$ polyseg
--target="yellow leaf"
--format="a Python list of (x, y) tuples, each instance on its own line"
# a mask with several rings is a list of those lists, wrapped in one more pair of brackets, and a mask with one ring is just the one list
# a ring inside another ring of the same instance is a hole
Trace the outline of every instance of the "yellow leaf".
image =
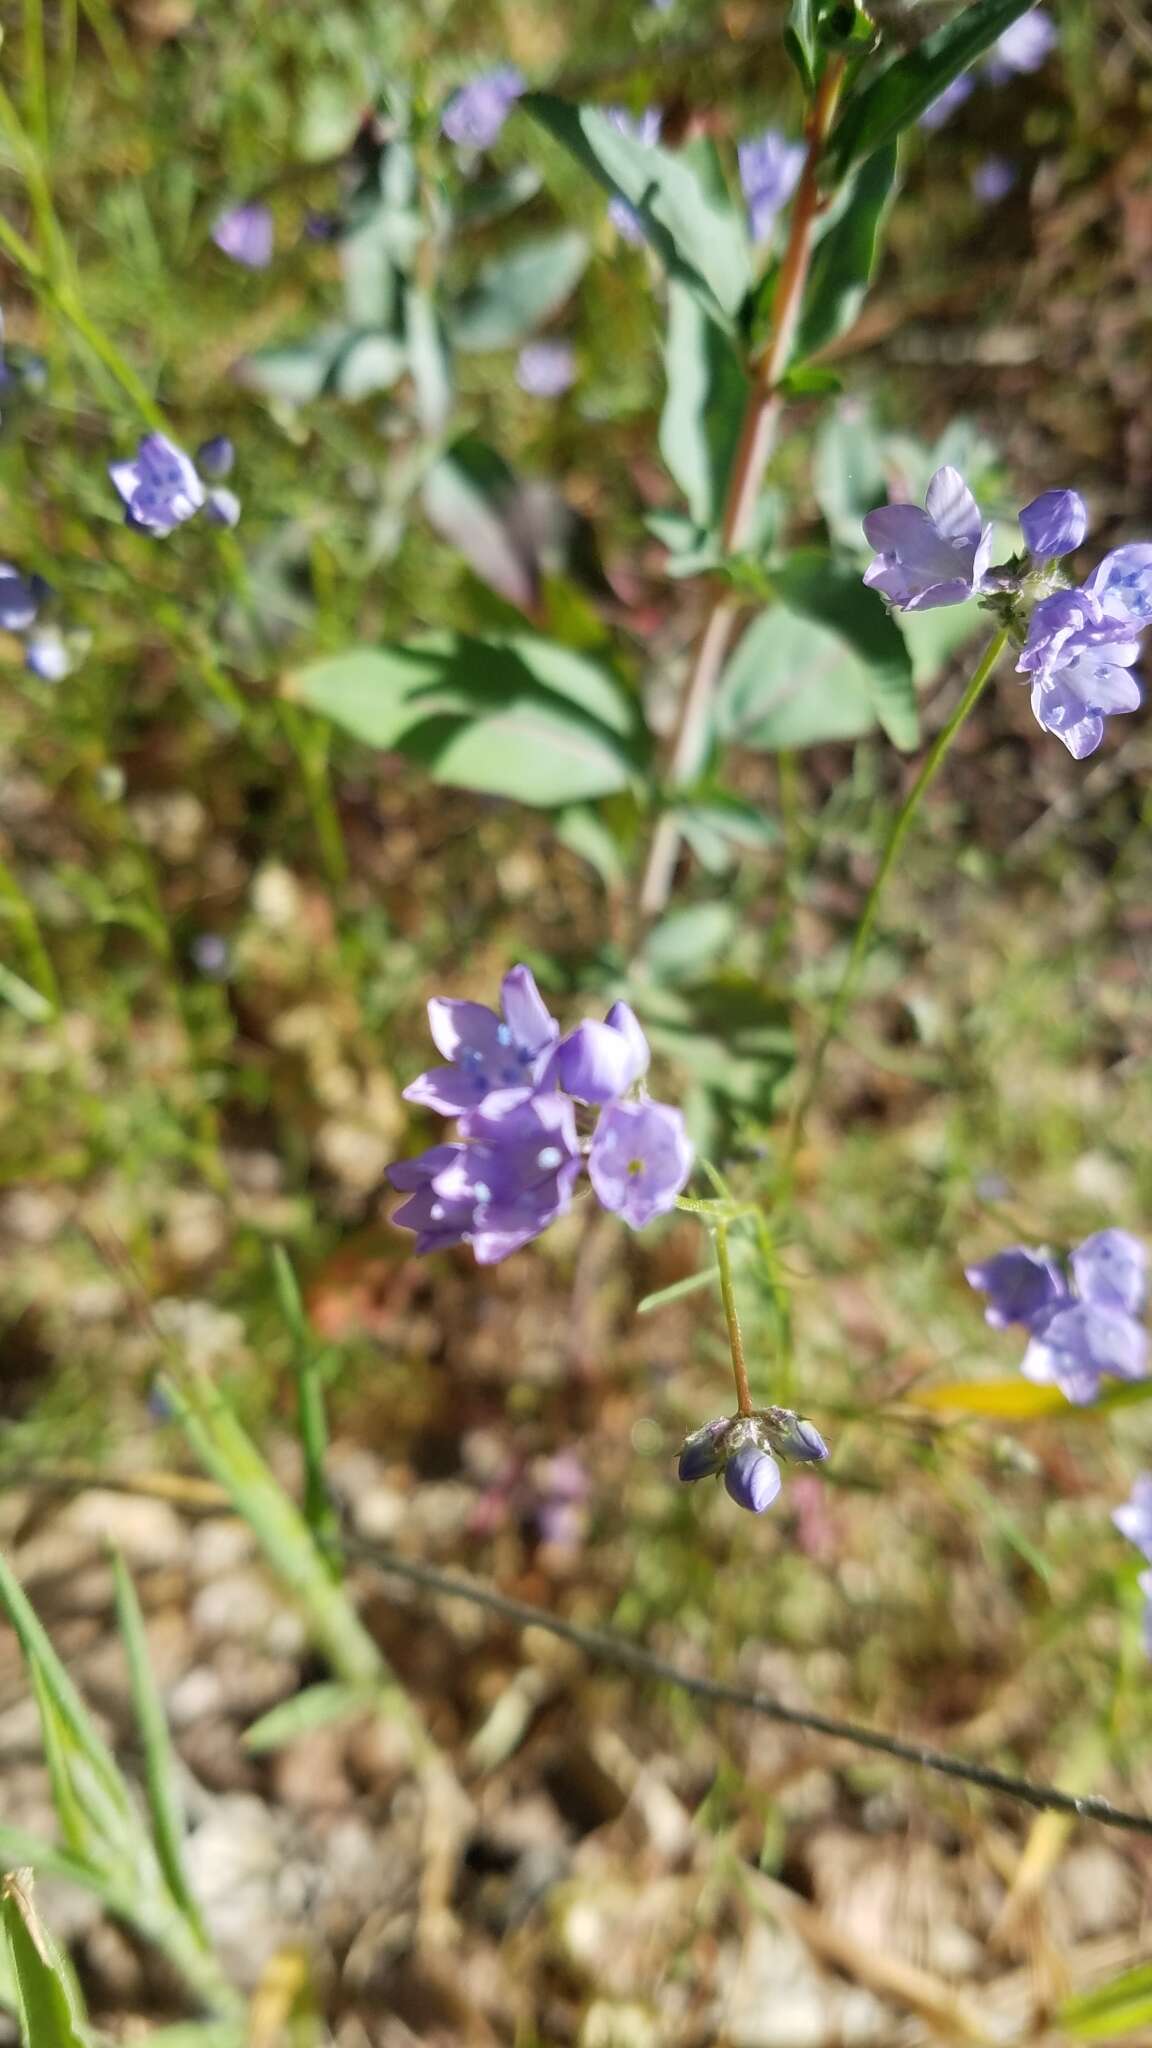
[(932, 1411), (995, 1417), (1010, 1420), (1023, 1420), (1066, 1411), (1070, 1405), (1058, 1388), (1033, 1384), (1021, 1378), (998, 1380), (952, 1382), (910, 1392), (903, 1397), (907, 1404)]

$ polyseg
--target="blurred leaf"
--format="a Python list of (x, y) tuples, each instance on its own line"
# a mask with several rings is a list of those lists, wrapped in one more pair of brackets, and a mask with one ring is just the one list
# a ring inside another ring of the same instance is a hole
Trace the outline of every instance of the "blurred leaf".
[(126, 1652), (135, 1715), (144, 1757), (145, 1784), (157, 1858), (170, 1893), (188, 1923), (206, 1943), (207, 1939), (183, 1866), (183, 1845), (186, 1829), (174, 1755), (163, 1704), (151, 1666), (144, 1625), (136, 1591), (121, 1555), (113, 1554), (117, 1623)]
[(457, 221), (463, 228), (485, 225), (514, 211), (536, 196), (542, 185), (542, 175), (534, 165), (522, 163), (503, 170), (479, 176), (464, 187), (457, 204)]
[(448, 311), (447, 318), (454, 344), (462, 350), (475, 351), (516, 346), (550, 318), (571, 295), (588, 261), (589, 247), (586, 237), (575, 230), (527, 241), (484, 264), (471, 284)]
[(407, 350), (400, 340), (385, 332), (358, 332), (351, 335), (343, 346), (336, 351), (329, 369), (325, 387), (344, 399), (355, 402), (380, 391), (391, 389), (403, 374), (408, 364)]
[(368, 1711), (378, 1704), (378, 1694), (374, 1688), (335, 1683), (317, 1683), (266, 1713), (244, 1732), (244, 1747), (254, 1754), (270, 1752), (303, 1734)]
[(843, 388), (842, 378), (835, 372), (818, 365), (800, 365), (786, 374), (780, 381), (778, 388), (782, 394), (788, 397), (799, 398), (840, 394)]
[(674, 983), (692, 978), (720, 957), (731, 946), (739, 925), (739, 913), (731, 903), (717, 902), (688, 906), (668, 912), (649, 932), (643, 946), (643, 957), (648, 971), (655, 980)]
[(527, 611), (534, 607), (538, 594), (538, 566), (534, 550), (517, 527), (516, 514), (520, 483), (503, 459), (476, 436), (462, 436), (429, 471), (422, 488), (425, 513), (436, 531), (461, 553), (475, 573), (508, 601)]
[(846, 94), (829, 144), (828, 161), (837, 178), (843, 178), (853, 165), (893, 140), (914, 123), (955, 77), (968, 70), (1012, 23), (1028, 10), (1035, 0), (975, 0), (915, 47), (890, 61), (878, 74), (865, 70)]
[(1058, 2027), (1079, 2039), (1110, 2041), (1152, 2023), (1152, 1964), (1142, 1964), (1124, 1972), (1100, 1987), (1065, 2000), (1055, 2016)]
[(434, 440), (442, 433), (451, 414), (454, 396), (451, 357), (443, 324), (432, 296), (419, 286), (409, 284), (404, 295), (404, 321), (407, 360), (412, 379), (418, 420), (427, 437)]
[(879, 722), (895, 745), (915, 745), (917, 722), (910, 661), (899, 631), (879, 601), (861, 585), (857, 573), (815, 550), (794, 555), (774, 579), (782, 600), (756, 618), (739, 643), (722, 676), (716, 704), (717, 731), (723, 739), (770, 750), (800, 748), (828, 740), (855, 738)]
[(710, 872), (720, 874), (730, 869), (740, 851), (762, 850), (779, 842), (779, 827), (763, 811), (739, 798), (718, 790), (693, 800), (675, 805), (674, 814), (682, 832), (701, 864)]
[(869, 553), (861, 522), (865, 514), (886, 501), (888, 493), (883, 443), (869, 411), (855, 398), (829, 411), (818, 431), (814, 456), (813, 479), (816, 497), (833, 540), (862, 553)]
[(29, 1661), (29, 1677), (39, 1716), (44, 1755), (59, 1832), (67, 1849), (82, 1859), (98, 1861), (101, 1850), (107, 1848), (102, 1813), (88, 1813), (74, 1778), (75, 1767), (80, 1761), (75, 1742), (55, 1702), (40, 1665), (34, 1660)]
[(912, 661), (914, 681), (918, 692), (933, 684), (959, 649), (972, 641), (985, 627), (985, 616), (968, 606), (953, 606), (903, 614), (900, 627)]
[(817, 57), (816, 24), (819, 0), (792, 0), (788, 22), (784, 32), (784, 42), (787, 53), (799, 74), (806, 94), (810, 95), (814, 87)]
[(555, 838), (567, 849), (588, 862), (608, 889), (619, 888), (626, 881), (627, 870), (619, 843), (599, 813), (586, 805), (575, 805), (559, 811), (554, 822)]
[[(137, 1832), (136, 1818), (114, 1758), (97, 1731), (93, 1721), (6, 1560), (0, 1554), (0, 1602), (17, 1637), (29, 1670), (35, 1672), (85, 1771), (83, 1784), (75, 1787), (84, 1810), (107, 1842), (121, 1841)], [(0, 1847), (0, 1860), (31, 1861), (29, 1857), (6, 1859)]]
[(28, 1873), (11, 1873), (3, 1879), (0, 1918), (11, 1956), (18, 1994), (24, 2048), (89, 2048), (77, 1988), (55, 1944), (49, 1938), (32, 1904)]
[(752, 283), (751, 256), (743, 213), (716, 195), (713, 180), (683, 154), (640, 142), (618, 130), (605, 111), (594, 107), (574, 107), (548, 93), (528, 93), (519, 106), (544, 127), (609, 192), (624, 199), (633, 209), (671, 277), (684, 283), (698, 298), (706, 311), (724, 325), (731, 325)]
[(897, 169), (897, 145), (891, 141), (869, 156), (855, 172), (849, 203), (820, 242), (814, 254), (794, 350), (793, 359), (801, 362), (847, 332), (856, 320), (873, 272), (885, 213), (893, 194)]
[(324, 328), (311, 337), (300, 342), (269, 346), (241, 359), (234, 374), (244, 387), (286, 404), (301, 405), (315, 401), (327, 387), (332, 368), (351, 338), (348, 327), (341, 325)]
[(439, 780), (547, 807), (586, 800), (631, 786), (642, 769), (646, 741), (630, 694), (604, 667), (573, 651), (527, 633), (488, 640), (456, 635), (430, 635), (402, 646), (357, 650), (307, 668), (292, 678), (293, 694), (370, 744), (401, 748)]
[(727, 336), (704, 313), (695, 297), (675, 280), (668, 289), (668, 321), (665, 348), (666, 397), (659, 425), (659, 445), (666, 465), (687, 500), (696, 528), (707, 530), (719, 519), (749, 391), (748, 379)]

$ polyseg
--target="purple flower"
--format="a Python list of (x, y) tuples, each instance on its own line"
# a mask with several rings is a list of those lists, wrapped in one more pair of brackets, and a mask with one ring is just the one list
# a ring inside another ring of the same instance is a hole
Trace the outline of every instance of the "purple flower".
[(476, 150), (486, 150), (496, 141), (515, 101), (525, 91), (525, 81), (521, 72), (514, 66), (502, 66), (478, 75), (454, 94), (446, 104), (441, 117), (441, 132), (450, 142)]
[(1015, 186), (1018, 181), (1017, 169), (1010, 160), (1002, 156), (990, 155), (979, 163), (971, 174), (970, 185), (974, 197), (984, 205), (999, 204)]
[(47, 592), (47, 587), (39, 576), (24, 577), (12, 564), (0, 562), (0, 629), (15, 633), (23, 632), (34, 620), (40, 604)]
[(1099, 1394), (1101, 1377), (1108, 1376), (1126, 1380), (1143, 1379), (1147, 1369), (1147, 1336), (1143, 1326), (1120, 1310), (1086, 1302), (1079, 1302), (1057, 1310), (1031, 1339), (1020, 1368), (1024, 1377), (1038, 1384), (1056, 1384), (1071, 1403), (1082, 1405), (1092, 1402)]
[(1152, 1472), (1146, 1472), (1137, 1476), (1128, 1502), (1114, 1511), (1111, 1520), (1123, 1535), (1141, 1551), (1146, 1559), (1152, 1560)]
[(680, 1111), (656, 1102), (613, 1102), (602, 1111), (593, 1139), (588, 1164), (592, 1187), (603, 1207), (621, 1215), (632, 1229), (644, 1228), (654, 1217), (672, 1208), (691, 1171), (694, 1154)]
[(769, 1453), (750, 1443), (735, 1452), (726, 1466), (724, 1477), (725, 1488), (736, 1504), (756, 1514), (766, 1511), (780, 1492), (782, 1477), (779, 1467)]
[(1031, 1338), (1020, 1370), (1035, 1383), (1057, 1385), (1069, 1401), (1082, 1405), (1096, 1399), (1103, 1376), (1130, 1380), (1144, 1378), (1147, 1367), (1147, 1334), (1137, 1318), (1144, 1306), (1147, 1262), (1143, 1245), (1127, 1231), (1110, 1229), (1089, 1235), (1070, 1255), (1067, 1274), (1049, 1251), (1014, 1247), (982, 1265), (966, 1269), (969, 1283), (990, 1296), (986, 1319), (997, 1328), (1018, 1321), (1028, 1329)]
[(993, 1328), (1003, 1328), (1019, 1322), (1028, 1327), (1058, 1303), (1069, 1298), (1067, 1284), (1062, 1271), (1052, 1255), (1044, 1250), (1012, 1247), (983, 1263), (965, 1268), (965, 1276), (971, 1287), (989, 1296), (984, 1318)]
[(559, 1025), (547, 1010), (528, 967), (516, 966), (503, 978), (501, 1014), (474, 1002), (435, 997), (428, 1005), (429, 1026), (435, 1046), (451, 1064), (426, 1071), (403, 1091), (405, 1099), (450, 1116), (477, 1108), (492, 1091), (513, 1089), (532, 1090), (541, 1079), (550, 1054), (559, 1036)]
[(417, 1254), (468, 1242), (479, 1264), (495, 1263), (535, 1238), (568, 1207), (581, 1164), (572, 1105), (559, 1095), (531, 1097), (515, 1089), (498, 1093), (460, 1122), (466, 1142), (434, 1147), (416, 1159), (397, 1163), (389, 1170), (393, 1185), (412, 1195), (393, 1218), (400, 1226), (417, 1230)]
[(1086, 589), (1056, 591), (1037, 604), (1030, 619), (1027, 637), (1017, 664), (1017, 671), (1033, 675), (1031, 706), (1039, 725), (1058, 736), (1076, 760), (1094, 753), (1102, 740), (1105, 717), (1135, 710), (1141, 704), (1141, 687), (1128, 671), (1140, 654), (1132, 621), (1107, 612), (1097, 596)]
[(1127, 543), (1110, 552), (1087, 580), (1084, 589), (1101, 602), (1106, 613), (1139, 629), (1152, 623), (1152, 543)]
[(129, 524), (156, 537), (165, 537), (181, 524), (192, 518), (205, 504), (205, 489), (190, 458), (165, 436), (152, 432), (141, 439), (135, 461), (120, 461), (109, 466), (109, 474), (124, 503)]
[(943, 126), (972, 93), (974, 81), (970, 73), (959, 73), (929, 105), (920, 116), (918, 124), (924, 130), (934, 132)]
[(647, 238), (642, 222), (633, 208), (618, 194), (609, 201), (608, 216), (621, 238), (634, 247), (642, 246)]
[(246, 202), (228, 210), (218, 218), (212, 230), (212, 240), (224, 254), (244, 267), (252, 269), (264, 269), (271, 263), (274, 244), (274, 229), (272, 215), (267, 206), (259, 202)]
[(963, 602), (984, 587), (992, 546), (992, 527), (981, 523), (979, 508), (958, 471), (947, 466), (937, 469), (928, 486), (924, 509), (905, 503), (891, 504), (868, 513), (863, 520), (864, 534), (877, 553), (862, 577), (868, 587), (877, 589), (896, 609), (923, 610)]
[(231, 968), (231, 949), (227, 938), (216, 932), (203, 932), (196, 935), (190, 947), (191, 958), (198, 971), (208, 979), (219, 980), (227, 978)]
[(802, 142), (791, 143), (778, 131), (770, 129), (760, 136), (738, 144), (737, 154), (741, 186), (748, 206), (750, 230), (754, 240), (762, 241), (770, 235), (775, 217), (791, 198), (801, 175), (807, 148)]
[(576, 371), (574, 351), (568, 342), (557, 339), (541, 339), (525, 345), (519, 353), (516, 369), (517, 384), (530, 396), (548, 398), (559, 396), (570, 388), (575, 379)]
[(635, 1014), (625, 1002), (614, 1003), (603, 1023), (587, 1020), (568, 1034), (557, 1047), (552, 1069), (561, 1088), (581, 1102), (601, 1104), (617, 1101), (646, 1073), (650, 1062), (650, 1048)]
[(1088, 519), (1087, 508), (1080, 494), (1072, 490), (1056, 489), (1043, 492), (1019, 513), (1019, 522), (1030, 555), (1038, 562), (1059, 558), (1072, 552), (1082, 544), (1087, 531)]
[(728, 1454), (726, 1441), (732, 1420), (726, 1416), (713, 1420), (689, 1435), (685, 1440), (678, 1458), (678, 1476), (681, 1481), (691, 1483), (722, 1471)]
[(197, 448), (195, 462), (200, 474), (212, 481), (220, 481), (230, 475), (235, 459), (234, 445), (227, 435), (219, 435), (206, 440)]
[(1046, 11), (1039, 6), (1020, 17), (1004, 31), (993, 46), (982, 68), (990, 83), (1003, 84), (1015, 75), (1033, 73), (1041, 68), (1058, 41), (1057, 31)]
[(58, 627), (48, 625), (36, 629), (26, 637), (24, 651), (25, 667), (42, 681), (54, 683), (63, 680), (71, 671), (73, 664), (71, 652)]

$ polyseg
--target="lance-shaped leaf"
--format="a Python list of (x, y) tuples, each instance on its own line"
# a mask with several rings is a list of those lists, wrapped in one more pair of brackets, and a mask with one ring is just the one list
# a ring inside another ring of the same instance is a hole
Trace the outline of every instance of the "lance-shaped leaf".
[(665, 365), (667, 392), (659, 429), (660, 450), (669, 470), (685, 496), (696, 528), (706, 530), (717, 522), (738, 438), (748, 390), (748, 380), (727, 336), (703, 312), (698, 301), (683, 285), (673, 282), (669, 288)]
[(850, 199), (816, 249), (805, 295), (793, 359), (800, 363), (844, 334), (856, 320), (874, 270), (884, 218), (895, 188), (898, 150), (892, 141), (866, 159), (855, 173)]
[(6, 1876), (0, 1886), (0, 1917), (16, 1987), (24, 2048), (90, 2048), (79, 1991), (64, 1957), (43, 1926), (32, 1900), (30, 1872), (18, 1872)]
[(846, 96), (829, 145), (829, 163), (836, 177), (843, 178), (852, 166), (899, 137), (952, 82), (975, 63), (1008, 27), (1032, 6), (1035, 0), (974, 0), (915, 47), (875, 70), (868, 66)]
[(548, 93), (527, 94), (519, 104), (587, 169), (609, 193), (624, 200), (634, 211), (650, 243), (672, 277), (681, 280), (721, 324), (732, 325), (752, 283), (751, 254), (743, 215), (720, 190), (702, 160), (641, 141), (621, 131), (602, 108), (573, 106)]
[(585, 235), (571, 231), (526, 241), (483, 264), (469, 288), (450, 307), (446, 319), (454, 344), (461, 350), (476, 351), (516, 346), (545, 322), (568, 300), (586, 266), (589, 249)]

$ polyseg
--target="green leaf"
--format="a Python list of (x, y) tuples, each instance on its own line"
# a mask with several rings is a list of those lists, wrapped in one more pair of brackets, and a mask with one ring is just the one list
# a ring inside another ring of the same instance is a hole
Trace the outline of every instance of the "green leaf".
[(732, 867), (739, 852), (763, 850), (779, 842), (779, 827), (763, 811), (739, 798), (721, 791), (714, 791), (688, 802), (675, 804), (674, 814), (682, 833), (703, 867), (711, 873), (722, 874)]
[(294, 343), (271, 345), (243, 358), (236, 368), (237, 379), (246, 388), (286, 405), (297, 406), (312, 402), (326, 390), (333, 366), (347, 348), (353, 331), (341, 325), (324, 328), (310, 337)]
[(778, 388), (784, 396), (795, 398), (836, 395), (843, 391), (843, 379), (835, 372), (822, 366), (799, 365), (787, 373), (780, 381)]
[[(0, 1554), (0, 1602), (16, 1634), (25, 1660), (50, 1705), (51, 1714), (74, 1751), (68, 1763), (78, 1800), (88, 1818), (106, 1841), (120, 1841), (135, 1834), (137, 1826), (130, 1799), (111, 1752), (101, 1739), (86, 1708), (6, 1560)], [(84, 1783), (76, 1785), (75, 1774), (77, 1760), (84, 1766)], [(63, 1760), (62, 1743), (55, 1744), (59, 1760)], [(52, 1740), (46, 1724), (46, 1743)]]
[(684, 283), (698, 298), (706, 311), (723, 325), (731, 326), (752, 284), (751, 255), (743, 213), (717, 192), (709, 167), (687, 155), (642, 143), (619, 131), (603, 109), (573, 106), (548, 93), (529, 93), (518, 104), (613, 195), (623, 198), (633, 209), (671, 277)]
[(829, 410), (817, 434), (813, 468), (814, 490), (833, 541), (863, 553), (868, 551), (862, 525), (864, 514), (887, 501), (887, 478), (883, 442), (869, 411), (856, 401)]
[(728, 901), (686, 906), (667, 913), (648, 933), (643, 950), (644, 967), (654, 980), (673, 984), (692, 979), (730, 949), (739, 930), (739, 911)]
[(885, 213), (894, 192), (898, 152), (895, 142), (888, 143), (869, 156), (856, 171), (849, 201), (818, 245), (814, 255), (794, 351), (794, 360), (800, 362), (821, 350), (850, 329), (857, 317), (873, 272)]
[(60, 1953), (42, 1925), (31, 1899), (29, 1879), (25, 1873), (12, 1873), (3, 1879), (0, 1915), (13, 1966), (18, 1996), (24, 2048), (89, 2048), (77, 1987)]
[(441, 435), (451, 414), (454, 394), (451, 358), (444, 327), (432, 296), (421, 287), (409, 285), (404, 294), (404, 327), (407, 362), (412, 378), (417, 419), (425, 434), (433, 439)]
[(164, 1709), (150, 1661), (143, 1619), (135, 1588), (121, 1555), (113, 1554), (117, 1621), (127, 1658), (134, 1709), (144, 1757), (146, 1791), (157, 1857), (170, 1894), (189, 1924), (208, 1942), (183, 1866), (185, 1822), (175, 1760)]
[(898, 138), (957, 76), (969, 69), (1010, 25), (1027, 11), (1033, 0), (975, 0), (913, 49), (893, 59), (880, 72), (869, 77), (867, 71), (845, 97), (829, 146), (829, 165), (838, 180), (843, 178), (852, 166)]
[(799, 74), (806, 94), (811, 94), (815, 84), (818, 49), (816, 35), (818, 0), (792, 0), (788, 22), (784, 32), (784, 42), (787, 53)]
[(510, 602), (527, 611), (535, 606), (539, 591), (539, 568), (536, 552), (517, 519), (523, 486), (503, 458), (475, 435), (462, 436), (429, 471), (422, 486), (425, 513), (436, 532), (458, 550), (476, 574)]
[(697, 299), (681, 284), (671, 282), (668, 293), (668, 323), (665, 347), (666, 398), (659, 425), (659, 445), (666, 465), (687, 500), (695, 528), (706, 530), (718, 522), (750, 385), (728, 337), (703, 312)]
[(447, 319), (453, 342), (460, 350), (475, 351), (516, 346), (546, 321), (568, 300), (587, 264), (590, 247), (585, 236), (575, 230), (527, 241), (482, 265), (474, 281), (449, 310)]
[(619, 842), (598, 811), (588, 805), (574, 805), (561, 810), (556, 816), (553, 829), (559, 843), (589, 863), (607, 889), (620, 888), (627, 878), (627, 869)]
[(370, 1710), (381, 1702), (376, 1688), (328, 1682), (315, 1684), (269, 1711), (246, 1730), (243, 1739), (245, 1747), (252, 1753), (269, 1753), (301, 1735)]
[(1104, 1985), (1066, 2000), (1056, 2015), (1057, 2026), (1083, 2040), (1111, 2040), (1152, 2023), (1152, 1964), (1142, 1964), (1119, 1975)]
[(540, 701), (529, 701), (483, 718), (431, 720), (408, 735), (404, 750), (437, 781), (545, 809), (608, 795), (631, 786), (635, 776), (634, 765), (615, 738), (576, 711), (549, 706)]
[(858, 572), (815, 550), (795, 554), (774, 580), (781, 600), (759, 616), (744, 635), (723, 673), (717, 699), (716, 720), (719, 737), (753, 747), (780, 750), (857, 737), (879, 723), (896, 746), (907, 748), (916, 743), (917, 719), (910, 660), (898, 628), (880, 603), (860, 582)]
[(351, 402), (356, 402), (375, 393), (390, 389), (398, 382), (408, 365), (407, 349), (399, 339), (383, 331), (355, 331), (334, 354), (324, 388)]

